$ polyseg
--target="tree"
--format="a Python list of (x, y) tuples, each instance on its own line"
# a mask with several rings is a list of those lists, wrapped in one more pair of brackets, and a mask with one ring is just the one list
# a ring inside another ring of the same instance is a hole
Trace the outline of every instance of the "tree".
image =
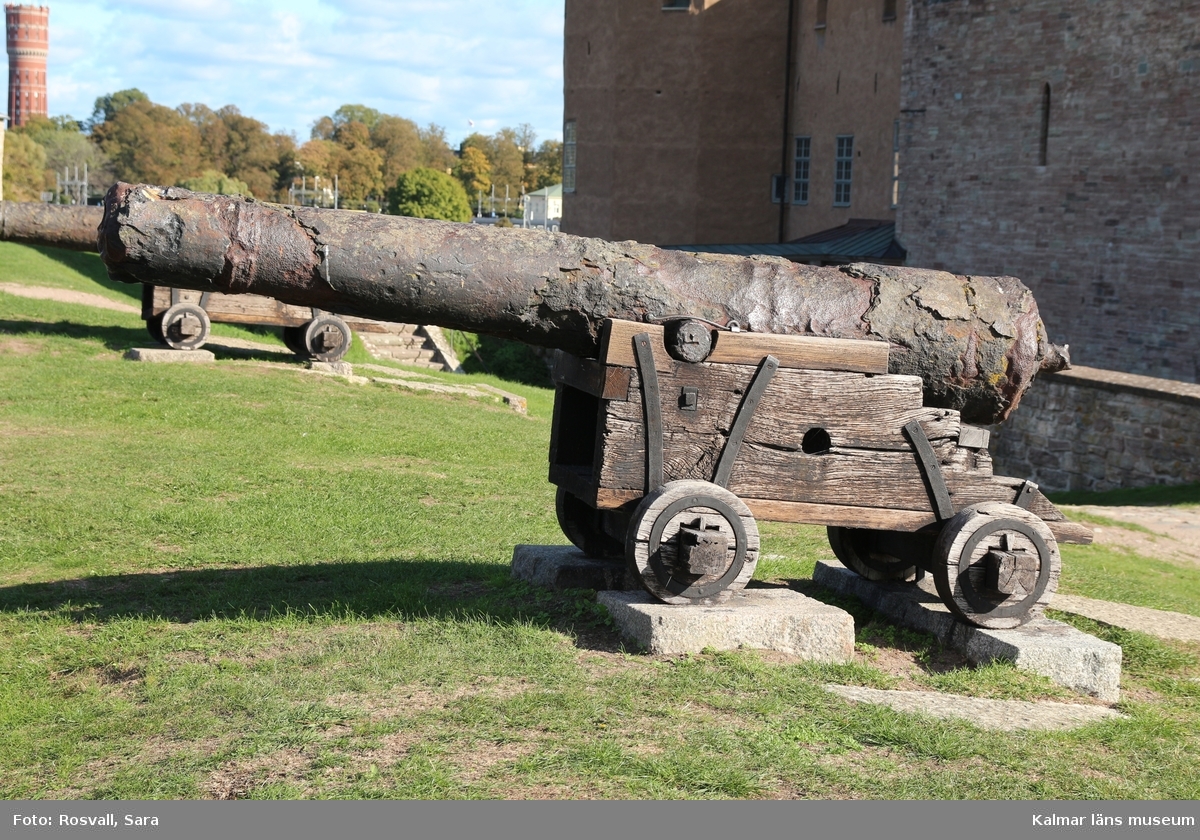
[(198, 192), (222, 195), (235, 195), (252, 196), (246, 183), (230, 177), (220, 172), (210, 169), (205, 171), (199, 176), (186, 179), (179, 186)]
[(222, 156), (224, 165), (221, 171), (228, 173), (230, 177), (245, 182), (254, 195), (264, 198), (273, 196), (280, 178), (280, 149), (264, 123), (241, 114), (238, 108), (228, 104), (216, 112), (226, 127), (226, 141)]
[(383, 157), (383, 183), (394, 184), (401, 174), (417, 167), (425, 165), (424, 150), (417, 125), (411, 121), (397, 116), (384, 116), (370, 130), (370, 139), (373, 146)]
[(46, 160), (45, 150), (30, 137), (14, 130), (5, 138), (3, 146), (3, 193), (5, 199), (15, 201), (39, 201), (45, 188)]
[(530, 173), (531, 177), (528, 186), (531, 191), (562, 183), (562, 142), (555, 140), (547, 140), (540, 145), (533, 157), (533, 165)]
[(345, 104), (338, 108), (331, 117), (335, 129), (352, 122), (362, 123), (369, 130), (373, 129), (385, 115), (375, 109), (359, 104)]
[(450, 174), (458, 159), (447, 142), (444, 128), (431, 122), (427, 127), (418, 130), (419, 135), (423, 149), (423, 165)]
[(119, 91), (99, 97), (95, 101), (91, 122), (92, 127), (111, 120), (123, 109), (134, 102), (150, 102), (149, 97), (143, 92), (135, 88)]
[(173, 185), (202, 171), (203, 155), (200, 133), (196, 126), (176, 110), (140, 99), (120, 109), (111, 120), (107, 120), (93, 129), (93, 136), (112, 161), (116, 176), (121, 180), (166, 185)]
[(364, 204), (370, 196), (380, 196), (383, 192), (382, 170), (383, 160), (371, 145), (369, 131), (364, 123), (350, 122), (338, 127), (335, 133), (336, 148), (331, 160), (333, 171), (339, 178), (339, 189), (342, 207), (357, 208)]
[(488, 193), (491, 185), (490, 176), (491, 166), (484, 152), (476, 147), (471, 146), (464, 148), (458, 162), (453, 169), (453, 174), (462, 184), (469, 195), (475, 195), (480, 192)]
[(497, 196), (503, 197), (506, 186), (514, 201), (520, 195), (522, 186), (525, 180), (525, 165), (524, 154), (518, 142), (522, 135), (518, 131), (510, 128), (505, 128), (491, 136), (474, 133), (468, 136), (461, 144), (461, 154), (465, 156), (467, 149), (477, 149), (485, 155), (489, 164), (488, 184), (484, 189), (490, 191), (494, 184)]
[(324, 116), (317, 120), (312, 126), (310, 134), (310, 139), (315, 140), (332, 140), (336, 129), (336, 126), (330, 117)]
[(388, 191), (389, 212), (395, 215), (463, 222), (469, 221), (471, 217), (470, 205), (466, 192), (458, 181), (443, 172), (427, 168), (419, 167), (399, 176), (395, 186)]
[(25, 125), (13, 130), (13, 134), (23, 134), (38, 144), (45, 152), (45, 175), (44, 182), (48, 191), (55, 184), (55, 174), (62, 174), (65, 168), (73, 176), (77, 169), (80, 176), (87, 170), (90, 186), (99, 190), (105, 190), (115, 179), (105, 156), (93, 140), (82, 133), (80, 123), (68, 116), (44, 117), (39, 115), (31, 118)]

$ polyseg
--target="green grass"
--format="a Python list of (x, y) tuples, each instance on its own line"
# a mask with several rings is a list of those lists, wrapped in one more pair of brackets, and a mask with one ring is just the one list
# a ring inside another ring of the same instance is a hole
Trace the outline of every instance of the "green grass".
[[(766, 797), (1127, 799), (1200, 797), (1200, 650), (1095, 625), (1126, 650), (1125, 718), (1068, 732), (999, 733), (841, 700), (821, 689), (824, 683), (922, 687), (987, 697), (1068, 699), (1066, 691), (1006, 664), (969, 669), (929, 637), (894, 628), (862, 605), (817, 591), (810, 581), (814, 561), (828, 552), (822, 528), (765, 523), (757, 585), (787, 585), (852, 609), (860, 654), (848, 665), (820, 665), (742, 651), (659, 658), (625, 650), (589, 591), (553, 593), (512, 580), (507, 564), (518, 542), (562, 543), (545, 474), (553, 392), (474, 376), (453, 381), (493, 381), (528, 398), (528, 417), (472, 400), (301, 375), (290, 366), (231, 359), (212, 365), (138, 365), (121, 360), (123, 349), (146, 340), (138, 316), (0, 294), (0, 729), (0, 796), (7, 798), (475, 798), (524, 797), (687, 798)], [(1124, 590), (1180, 592), (1194, 600), (1194, 581), (1163, 578), (1166, 569), (1136, 559), (1067, 555), (1064, 581), (1086, 589), (1113, 572), (1127, 575)]]
[(1074, 505), (1116, 506), (1125, 505), (1166, 506), (1170, 505), (1191, 506), (1200, 505), (1200, 482), (1183, 485), (1159, 485), (1137, 488), (1119, 489), (1101, 492), (1076, 491), (1050, 494), (1050, 499), (1057, 504)]

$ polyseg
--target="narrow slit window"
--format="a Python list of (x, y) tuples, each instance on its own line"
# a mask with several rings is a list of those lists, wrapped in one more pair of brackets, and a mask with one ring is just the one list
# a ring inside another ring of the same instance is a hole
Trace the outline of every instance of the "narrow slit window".
[(897, 0), (884, 0), (883, 5), (883, 10), (882, 21), (894, 21), (897, 17)]
[(1039, 166), (1047, 166), (1048, 139), (1050, 110), (1051, 100), (1051, 88), (1049, 83), (1045, 83), (1043, 90), (1041, 109), (1041, 117), (1039, 141)]
[(817, 0), (815, 29), (826, 29), (828, 4), (828, 0)]
[(900, 149), (900, 120), (895, 120), (893, 126), (893, 155), (892, 176), (891, 207), (896, 208), (899, 202)]
[(563, 165), (562, 169), (563, 189), (564, 193), (574, 193), (576, 188), (576, 120), (568, 120), (564, 123), (563, 146)]
[(852, 135), (839, 135), (836, 139), (835, 177), (834, 186), (834, 206), (849, 206), (851, 202), (852, 169), (853, 157), (853, 143), (854, 139)]
[(809, 186), (811, 155), (811, 137), (795, 137), (795, 146), (793, 188), (793, 194), (792, 203), (805, 206), (809, 200)]

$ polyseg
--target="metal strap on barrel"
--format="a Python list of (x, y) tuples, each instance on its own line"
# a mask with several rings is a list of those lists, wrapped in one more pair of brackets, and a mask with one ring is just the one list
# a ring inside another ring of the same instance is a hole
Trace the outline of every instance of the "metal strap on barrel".
[(912, 420), (902, 428), (912, 445), (938, 520), (946, 520), (954, 516), (955, 510), (936, 455), (919, 421)]
[(643, 399), (646, 437), (646, 491), (647, 495), (664, 484), (663, 461), (663, 433), (661, 399), (650, 336), (647, 332), (634, 336), (633, 340)]
[(779, 360), (769, 354), (761, 361), (741, 404), (738, 409), (731, 431), (718, 462), (713, 482), (722, 487), (727, 488), (733, 466), (737, 458), (746, 433), (758, 405), (766, 389), (779, 366)]

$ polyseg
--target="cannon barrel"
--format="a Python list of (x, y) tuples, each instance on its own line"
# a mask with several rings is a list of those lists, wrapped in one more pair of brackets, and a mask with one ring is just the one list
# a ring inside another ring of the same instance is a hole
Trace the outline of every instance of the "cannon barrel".
[(382, 320), (432, 324), (490, 334), (594, 357), (604, 318), (649, 321), (685, 315), (759, 332), (883, 340), (891, 345), (890, 372), (919, 375), (924, 380), (926, 405), (958, 409), (969, 422), (994, 423), (1007, 418), (1039, 369), (1062, 369), (1067, 363), (1063, 349), (1049, 343), (1031, 292), (1015, 277), (963, 277), (940, 271), (861, 264), (815, 268), (779, 258), (697, 254), (630, 242), (616, 243), (570, 235), (362, 213), (276, 205), (245, 198), (200, 194), (182, 189), (118, 183), (107, 194), (97, 245), (112, 278), (208, 291), (267, 295), (289, 303)]
[(80, 251), (97, 251), (96, 230), (102, 218), (103, 212), (102, 207), (81, 205), (58, 205), (45, 203), (0, 201), (0, 241), (11, 241), (27, 244), (48, 246)]

